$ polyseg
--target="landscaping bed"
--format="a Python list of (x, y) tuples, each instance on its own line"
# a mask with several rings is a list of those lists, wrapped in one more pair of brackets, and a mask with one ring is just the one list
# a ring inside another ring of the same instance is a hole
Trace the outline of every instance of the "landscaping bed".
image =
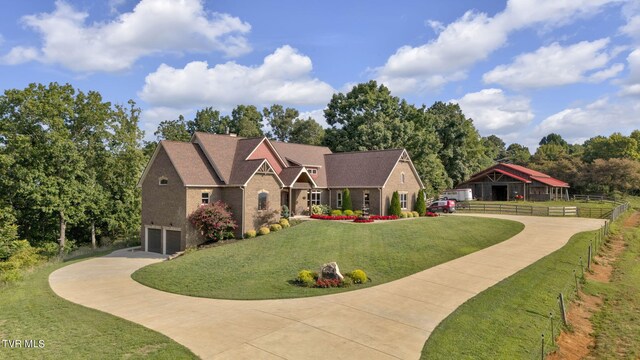
[[(321, 295), (372, 286), (398, 279), (490, 246), (512, 237), (523, 229), (522, 223), (504, 220), (458, 216), (454, 217), (418, 218), (411, 221), (386, 221), (374, 226), (354, 226), (348, 223), (328, 221), (309, 221), (284, 231), (257, 238), (244, 240), (225, 246), (195, 251), (174, 260), (151, 265), (136, 271), (132, 276), (137, 282), (165, 291), (194, 296), (230, 299), (248, 299), (291, 298)], [(306, 269), (317, 271), (321, 265), (333, 261), (337, 262), (342, 270), (363, 269), (371, 280), (356, 287), (307, 288), (296, 285), (296, 277), (300, 270)]]

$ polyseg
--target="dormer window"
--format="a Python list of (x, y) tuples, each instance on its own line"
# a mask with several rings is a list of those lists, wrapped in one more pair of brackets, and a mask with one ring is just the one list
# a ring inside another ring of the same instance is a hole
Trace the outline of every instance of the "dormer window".
[(165, 177), (160, 177), (159, 180), (159, 185), (163, 186), (168, 184), (168, 179)]
[(317, 169), (315, 168), (308, 168), (307, 170), (310, 175), (317, 175)]

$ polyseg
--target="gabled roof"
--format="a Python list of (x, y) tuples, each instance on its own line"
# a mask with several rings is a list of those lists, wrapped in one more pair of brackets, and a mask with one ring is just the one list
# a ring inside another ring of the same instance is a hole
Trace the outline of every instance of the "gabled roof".
[(275, 141), (271, 141), (274, 147), (283, 159), (284, 158), (291, 163), (297, 166), (314, 167), (318, 167), (317, 177), (313, 178), (318, 187), (328, 187), (327, 176), (327, 167), (325, 161), (325, 155), (332, 153), (330, 149), (327, 147), (281, 142)]
[(233, 167), (233, 162), (236, 152), (238, 141), (245, 138), (234, 137), (227, 135), (221, 135), (206, 133), (196, 132), (192, 138), (192, 142), (199, 143), (204, 153), (216, 172), (223, 182), (228, 183), (230, 178)]
[(325, 159), (328, 170), (327, 180), (330, 187), (383, 187), (387, 179), (404, 152), (404, 149), (392, 149), (390, 150), (382, 150), (359, 152), (334, 153), (325, 155)]
[[(556, 187), (569, 187), (569, 184), (565, 182), (538, 171), (534, 170), (519, 165), (500, 163), (493, 166), (471, 176), (471, 178), (457, 185), (459, 187), (470, 182), (482, 181), (484, 176), (492, 172), (497, 172), (526, 183), (530, 183), (536, 181), (549, 186)], [(525, 176), (520, 176), (514, 172), (517, 172)]]
[(197, 144), (182, 142), (164, 140), (159, 143), (140, 180), (137, 186), (141, 186), (152, 163), (155, 158), (160, 151), (164, 150), (179, 176), (185, 186), (213, 186), (222, 184), (220, 180), (207, 160), (205, 155)]
[(317, 185), (313, 179), (308, 173), (305, 167), (301, 166), (297, 166), (293, 167), (290, 167), (283, 169), (279, 176), (282, 181), (286, 187), (292, 187), (301, 175), (305, 174), (306, 176), (311, 182), (314, 187), (317, 187)]

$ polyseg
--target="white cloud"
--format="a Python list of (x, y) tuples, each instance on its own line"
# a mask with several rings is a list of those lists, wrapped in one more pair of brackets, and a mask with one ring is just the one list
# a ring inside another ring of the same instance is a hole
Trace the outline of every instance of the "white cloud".
[(468, 11), (459, 19), (445, 27), (433, 20), (426, 23), (439, 33), (437, 38), (419, 46), (403, 46), (390, 56), (384, 66), (374, 69), (377, 80), (387, 85), (394, 91), (404, 93), (412, 91), (437, 88), (448, 82), (464, 79), (468, 68), (477, 62), (485, 59), (493, 52), (505, 44), (511, 32), (534, 25), (549, 27), (564, 25), (581, 17), (591, 16), (599, 11), (603, 5), (619, 0), (557, 0), (553, 1), (523, 0), (510, 0), (504, 10), (493, 17), (483, 13)]
[(492, 70), (484, 74), (483, 79), (485, 83), (495, 83), (512, 88), (538, 88), (563, 85), (581, 82), (600, 82), (615, 76), (623, 70), (624, 64), (615, 64), (605, 69), (614, 54), (605, 52), (610, 39), (606, 38), (590, 42), (584, 41), (564, 47), (557, 43), (542, 47), (534, 52), (518, 55), (510, 65), (499, 65)]
[[(139, 58), (158, 53), (210, 52), (219, 51), (228, 56), (236, 56), (249, 52), (250, 48), (244, 35), (250, 31), (250, 25), (228, 14), (210, 13), (204, 10), (201, 0), (141, 0), (131, 12), (122, 14), (113, 20), (105, 22), (87, 24), (88, 13), (75, 10), (69, 3), (59, 0), (53, 12), (25, 16), (22, 20), (28, 27), (32, 28), (41, 34), (43, 42), (38, 60), (47, 63), (55, 63), (77, 72), (94, 72), (98, 71), (113, 72), (129, 69)], [(10, 53), (20, 51), (13, 48)], [(26, 56), (23, 61), (31, 60)]]
[(329, 127), (329, 126), (324, 115), (324, 109), (314, 109), (316, 110), (304, 111), (306, 112), (301, 112), (299, 116), (300, 119), (306, 119), (310, 117), (317, 121), (321, 126), (325, 128)]
[(626, 24), (620, 27), (619, 30), (621, 33), (626, 35), (637, 40), (640, 40), (640, 1), (636, 0), (630, 0), (625, 3), (622, 9), (622, 13), (626, 20)]
[(495, 134), (500, 136), (512, 133), (521, 130), (529, 124), (534, 117), (534, 115), (531, 109), (529, 99), (513, 96), (507, 96), (501, 89), (492, 88), (488, 89), (484, 89), (478, 92), (468, 93), (459, 99), (449, 100), (458, 104), (465, 115), (473, 120), (474, 124), (483, 135)]
[(640, 96), (640, 49), (637, 49), (630, 53), (627, 59), (629, 71), (629, 76), (622, 85), (622, 89), (620, 94), (624, 96)]
[(640, 109), (640, 104), (632, 101), (611, 101), (606, 97), (598, 100), (585, 106), (565, 109), (544, 119), (535, 129), (535, 133), (541, 136), (554, 132), (560, 134), (570, 143), (580, 143), (596, 135), (607, 135), (616, 131), (625, 133), (638, 128), (638, 123), (637, 114)]
[(188, 63), (184, 68), (176, 68), (163, 64), (157, 70), (146, 77), (144, 87), (138, 94), (143, 100), (156, 106), (177, 107), (202, 106), (214, 106), (224, 110), (229, 110), (236, 105), (250, 103), (255, 105), (277, 103), (288, 105), (325, 105), (335, 91), (330, 85), (310, 76), (312, 69), (311, 59), (290, 46), (285, 45), (266, 57), (261, 65), (252, 67), (240, 65), (232, 61), (209, 68), (207, 62), (196, 61)]
[(6, 54), (0, 58), (0, 64), (13, 65), (33, 60), (36, 60), (39, 56), (38, 50), (32, 47), (26, 47), (18, 46), (13, 48)]

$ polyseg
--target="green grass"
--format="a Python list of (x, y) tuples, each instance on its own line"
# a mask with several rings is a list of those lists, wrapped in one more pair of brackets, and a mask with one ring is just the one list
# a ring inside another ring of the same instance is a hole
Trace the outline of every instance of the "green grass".
[(623, 200), (629, 202), (632, 208), (636, 209), (640, 209), (640, 196), (635, 196), (627, 195), (629, 196), (625, 196)]
[(160, 359), (197, 358), (190, 351), (167, 337), (144, 327), (102, 312), (71, 303), (55, 295), (49, 286), (48, 280), (49, 274), (55, 270), (79, 260), (67, 262), (49, 263), (38, 267), (27, 273), (22, 281), (0, 287), (0, 339), (11, 340), (44, 340), (44, 348), (17, 349), (0, 346), (0, 359), (22, 359), (26, 358), (51, 359), (85, 359), (92, 358), (115, 359)]
[(553, 311), (557, 326), (559, 315), (557, 298), (561, 291), (569, 301), (575, 294), (574, 269), (580, 276), (579, 257), (587, 258), (587, 251), (590, 240), (594, 239), (595, 232), (583, 232), (573, 236), (567, 245), (476, 296), (462, 305), (437, 326), (423, 348), (422, 359), (529, 359), (540, 358), (541, 346), (541, 334), (544, 333), (547, 340), (546, 350), (552, 350), (549, 313)]
[(627, 247), (615, 263), (611, 283), (601, 283), (589, 282), (586, 291), (604, 297), (603, 308), (593, 316), (592, 320), (596, 337), (596, 346), (591, 353), (595, 359), (640, 359), (640, 228), (632, 228), (624, 230), (624, 236)]
[[(401, 278), (503, 241), (523, 230), (522, 223), (502, 220), (467, 217), (458, 215), (369, 224), (342, 223), (327, 221), (310, 221), (280, 232), (223, 246), (201, 250), (173, 260), (145, 267), (135, 272), (132, 277), (141, 283), (161, 290), (188, 295), (214, 298), (241, 299), (289, 298), (321, 295), (376, 285)], [(343, 273), (362, 268), (373, 281), (366, 284), (345, 288), (320, 289), (299, 287), (290, 283), (301, 269), (318, 270), (321, 264), (335, 260)]]

